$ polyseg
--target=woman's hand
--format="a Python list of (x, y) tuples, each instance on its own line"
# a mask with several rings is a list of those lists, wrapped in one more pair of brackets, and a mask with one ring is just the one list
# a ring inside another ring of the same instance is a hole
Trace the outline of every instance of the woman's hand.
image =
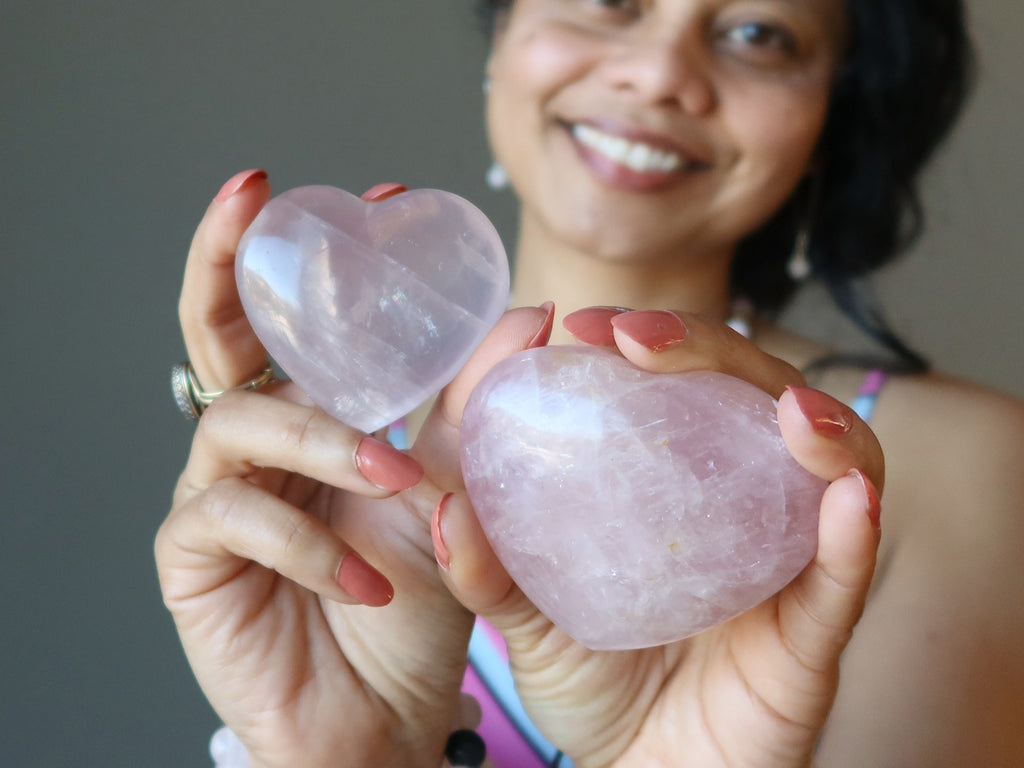
[(804, 387), (801, 375), (789, 365), (766, 354), (729, 328), (691, 315), (656, 312), (619, 313), (602, 309), (569, 316), (565, 326), (583, 340), (616, 346), (631, 362), (651, 372), (716, 370), (745, 378), (780, 399), (777, 416), (788, 448), (805, 468), (830, 482), (821, 505), (818, 550), (814, 559), (792, 583), (762, 605), (698, 636), (666, 646), (635, 651), (595, 652), (580, 646), (541, 615), (512, 582), (496, 560), (464, 494), (451, 495), (434, 515), (435, 546), (448, 584), (465, 605), (493, 623), (505, 635), (518, 690), (529, 713), (550, 740), (572, 757), (577, 766), (758, 766), (808, 766), (837, 688), (839, 658), (861, 613), (872, 576), (879, 539), (877, 493), (883, 479), (883, 455), (871, 431), (849, 408), (821, 393)]
[[(460, 686), (472, 616), (450, 596), (439, 577), (430, 545), (429, 521), (457, 455), (457, 424), (440, 411), (431, 416), (412, 457), (327, 417), (292, 384), (272, 384), (254, 392), (230, 391), (212, 404), (199, 423), (192, 450), (155, 544), (161, 587), (197, 679), (218, 714), (246, 745), (253, 766), (439, 766), (448, 733), (459, 723)], [(270, 196), (265, 173), (251, 172), (232, 178), (210, 206), (191, 244), (179, 312), (189, 357), (205, 389), (226, 389), (247, 380), (266, 365), (267, 355), (245, 317), (235, 284), (234, 255), (240, 236)], [(441, 400), (457, 406), (493, 360), (545, 340), (552, 314), (538, 308), (508, 312)], [(439, 471), (422, 481), (424, 464)]]

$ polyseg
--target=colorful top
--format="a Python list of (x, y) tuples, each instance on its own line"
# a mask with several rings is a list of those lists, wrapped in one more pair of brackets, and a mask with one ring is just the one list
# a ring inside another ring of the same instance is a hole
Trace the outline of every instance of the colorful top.
[[(528, 717), (516, 693), (505, 643), (499, 632), (482, 619), (477, 619), (470, 641), (468, 664), (462, 690), (476, 698), (482, 709), (482, 720), (477, 730), (486, 743), (488, 761), (501, 768), (572, 768), (572, 761), (546, 740)], [(887, 380), (887, 373), (881, 370), (872, 370), (865, 377), (850, 407), (866, 422), (870, 421), (878, 397)]]

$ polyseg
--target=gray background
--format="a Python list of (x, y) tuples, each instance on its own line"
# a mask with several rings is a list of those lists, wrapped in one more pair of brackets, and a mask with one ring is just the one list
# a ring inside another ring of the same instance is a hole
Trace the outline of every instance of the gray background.
[[(480, 123), (483, 47), (466, 0), (426, 3), (389, 1), (301, 3), (179, 0), (166, 6), (105, 0), (5, 0), (0, 25), (0, 213), (3, 481), (0, 522), (0, 766), (201, 766), (216, 720), (194, 684), (158, 595), (150, 546), (189, 444), (190, 431), (173, 409), (167, 386), (168, 367), (183, 355), (174, 312), (183, 260), (192, 230), (219, 184), (241, 168), (266, 166), (277, 191), (308, 183), (330, 183), (357, 192), (383, 179), (449, 189), (476, 201), (508, 235), (514, 215), (509, 197), (486, 190), (482, 177), (489, 160)], [(1023, 169), (1016, 143), (1023, 125), (1018, 31), (1024, 27), (1024, 5), (1010, 0), (974, 4), (974, 29), (982, 48), (982, 81), (969, 114), (927, 183), (932, 230), (910, 258), (886, 274), (881, 285), (895, 325), (945, 369), (1022, 395), (1022, 264), (1017, 237)], [(826, 337), (849, 338), (844, 323), (815, 315), (820, 300), (811, 293), (790, 317)]]

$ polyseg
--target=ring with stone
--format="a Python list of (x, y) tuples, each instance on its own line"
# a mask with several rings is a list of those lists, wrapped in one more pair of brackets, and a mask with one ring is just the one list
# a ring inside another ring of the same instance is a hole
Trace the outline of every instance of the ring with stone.
[(208, 391), (203, 389), (190, 362), (185, 361), (174, 366), (171, 372), (171, 388), (179, 411), (190, 421), (197, 421), (211, 403), (230, 389), (254, 390), (276, 380), (273, 367), (269, 364), (258, 374), (247, 382), (232, 388), (215, 391)]

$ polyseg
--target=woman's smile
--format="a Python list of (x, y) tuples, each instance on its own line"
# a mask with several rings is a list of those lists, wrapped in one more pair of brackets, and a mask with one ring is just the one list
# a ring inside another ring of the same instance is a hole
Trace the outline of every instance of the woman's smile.
[(706, 170), (710, 167), (710, 162), (690, 149), (665, 136), (607, 122), (576, 122), (565, 125), (571, 136), (580, 159), (594, 175), (607, 184), (637, 191), (661, 188), (675, 182), (686, 175)]

